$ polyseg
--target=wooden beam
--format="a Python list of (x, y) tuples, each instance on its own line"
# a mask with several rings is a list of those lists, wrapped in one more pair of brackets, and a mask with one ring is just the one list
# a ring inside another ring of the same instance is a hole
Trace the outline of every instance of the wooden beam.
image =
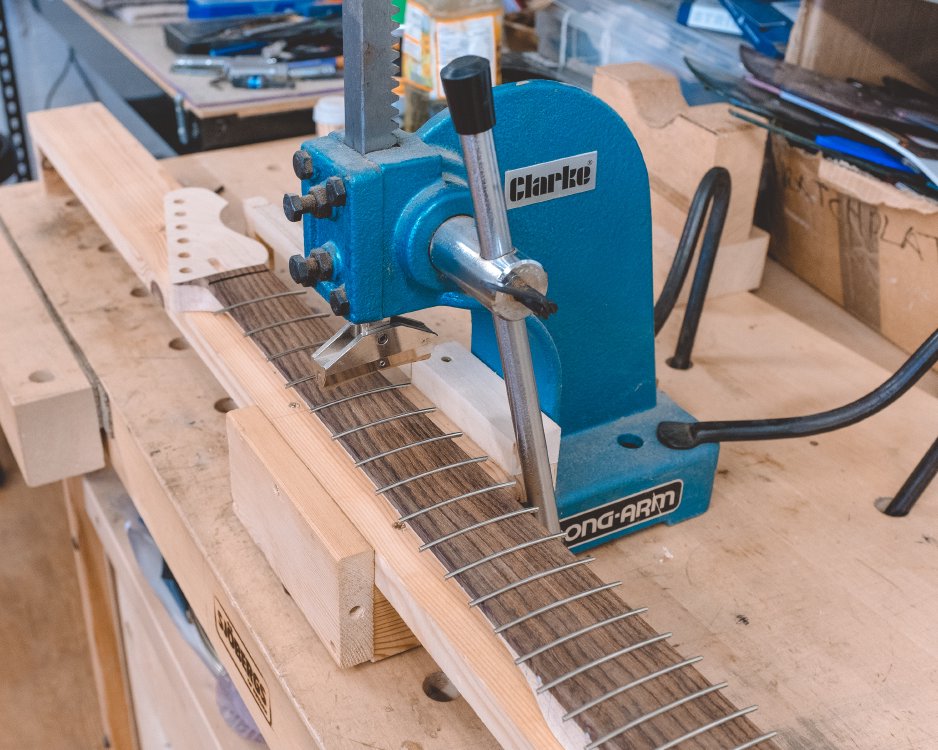
[(28, 272), (22, 266), (7, 238), (0, 232), (0, 342), (0, 424), (27, 484), (36, 486), (98, 469), (105, 464), (94, 391), (76, 356), (48, 311)]
[(331, 497), (258, 408), (252, 407), (228, 413), (229, 456), (234, 509), (271, 565), (339, 665), (345, 667), (380, 658), (420, 645), (391, 607), (381, 605), (374, 584), (374, 551)]

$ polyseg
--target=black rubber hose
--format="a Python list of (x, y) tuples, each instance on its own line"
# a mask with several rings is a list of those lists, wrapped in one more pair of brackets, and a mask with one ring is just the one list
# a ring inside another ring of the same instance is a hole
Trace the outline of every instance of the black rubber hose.
[(889, 504), (883, 511), (886, 515), (896, 517), (906, 516), (938, 473), (938, 440), (937, 438)]
[(833, 410), (805, 416), (775, 419), (708, 422), (663, 422), (658, 425), (658, 438), (664, 445), (676, 449), (689, 449), (705, 443), (764, 440), (803, 437), (831, 431), (852, 425), (882, 410), (899, 398), (938, 362), (938, 330), (937, 328), (896, 373), (874, 391), (851, 403)]
[(706, 173), (695, 192), (673, 261), (660, 295), (654, 306), (654, 334), (658, 334), (668, 320), (683, 287), (709, 210), (710, 218), (704, 238), (704, 247), (701, 252), (701, 261), (698, 265), (698, 277), (708, 242), (715, 242), (712, 255), (715, 256), (727, 214), (731, 189), (730, 173), (724, 168), (715, 166)]

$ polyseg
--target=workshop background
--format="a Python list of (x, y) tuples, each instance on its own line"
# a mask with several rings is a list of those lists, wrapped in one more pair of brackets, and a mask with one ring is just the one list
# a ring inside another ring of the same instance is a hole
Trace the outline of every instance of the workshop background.
[[(495, 83), (539, 79), (558, 80), (593, 92), (627, 121), (641, 149), (650, 177), (655, 293), (663, 287), (672, 261), (688, 241), (685, 225), (701, 181), (718, 197), (713, 168), (724, 168), (734, 188), (711, 250), (717, 254), (706, 300), (751, 294), (885, 371), (896, 372), (938, 326), (938, 22), (938, 0), (469, 0), (394, 0), (393, 13), (403, 23), (394, 101), (396, 122), (412, 133), (447, 106), (439, 71), (464, 53), (488, 58)], [(305, 140), (344, 128), (340, 1), (328, 0), (1, 0), (0, 71), (5, 104), (0, 119), (0, 183), (8, 187), (40, 177), (26, 114), (97, 101), (156, 159), (171, 159), (169, 170), (183, 187), (207, 188), (233, 203), (222, 215), (238, 231), (253, 229), (239, 201), (269, 186), (290, 194), (300, 188), (288, 155)], [(146, 686), (140, 669), (153, 656), (125, 655), (148, 637), (111, 605), (109, 627), (92, 611), (115, 585), (113, 569), (77, 503), (89, 489), (81, 480), (27, 482), (21, 458), (0, 433), (0, 647), (5, 655), (0, 694), (0, 750), (194, 748), (175, 698), (162, 704), (164, 685)], [(220, 747), (263, 747), (269, 731), (233, 675), (222, 666), (142, 519), (131, 513), (114, 527), (126, 530), (137, 561), (200, 669), (199, 690), (210, 684), (210, 726)], [(454, 734), (478, 732), (480, 748), (496, 743), (442, 672), (434, 672), (420, 688), (431, 700), (463, 706)], [(934, 502), (935, 446), (916, 468), (927, 445), (916, 455), (887, 455), (917, 480), (906, 501)], [(782, 749), (853, 747), (807, 723), (773, 738)], [(915, 391), (930, 421), (938, 393), (938, 370), (919, 366)], [(219, 149), (254, 149), (258, 173), (237, 172)], [(855, 501), (859, 507), (899, 493), (901, 482), (891, 481)], [(90, 548), (107, 572), (102, 581), (81, 567)], [(101, 657), (101, 631), (119, 633), (117, 651)], [(907, 747), (923, 750), (938, 746), (910, 729)], [(934, 690), (934, 665), (924, 665), (923, 691)], [(688, 291), (670, 301), (682, 319)], [(358, 746), (337, 729), (334, 747)], [(419, 642), (401, 621), (406, 650)], [(14, 359), (0, 330), (0, 358)], [(218, 399), (216, 411), (227, 412), (235, 401)], [(924, 525), (920, 542), (937, 544)], [(296, 218), (314, 211), (295, 202)], [(0, 218), (2, 242), (12, 237)], [(278, 570), (284, 593), (293, 588)], [(416, 741), (399, 750), (423, 750)], [(285, 263), (278, 275), (291, 283)], [(173, 350), (190, 348), (181, 337)]]

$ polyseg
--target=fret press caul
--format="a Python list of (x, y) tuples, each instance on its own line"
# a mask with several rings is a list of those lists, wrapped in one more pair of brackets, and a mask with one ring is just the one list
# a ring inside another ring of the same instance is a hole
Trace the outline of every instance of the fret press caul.
[[(526, 677), (559, 743), (569, 748), (769, 748), (775, 743), (747, 718), (753, 709), (736, 707), (693, 666), (700, 660), (680, 655), (641, 617), (648, 609), (628, 606), (575, 554), (653, 524), (681, 522), (707, 511), (717, 459), (716, 444), (675, 451), (658, 442), (658, 424), (692, 418), (656, 387), (650, 200), (646, 164), (625, 122), (608, 106), (582, 89), (536, 80), (492, 88), (489, 60), (472, 56), (456, 59), (441, 72), (449, 108), (412, 135), (396, 129), (391, 103), (393, 26), (387, 1), (356, 0), (344, 6), (346, 131), (303, 143), (292, 163), (302, 189), (283, 198), (286, 217), (303, 223), (304, 253), (289, 259), (292, 280), (321, 294), (344, 324), (333, 335), (265, 270), (212, 280), (213, 293), (346, 452), (397, 514), (397, 525), (418, 535), (420, 553), (435, 556), (467, 596), (467, 610), (480, 610)], [(486, 469), (491, 457), (466, 452), (455, 442), (463, 433), (443, 431), (430, 419), (435, 409), (411, 401), (408, 384), (384, 378), (386, 370), (427, 359), (435, 332), (407, 315), (438, 305), (467, 309), (472, 316), (471, 353), (507, 393), (518, 471), (512, 481), (499, 481)], [(559, 428), (559, 457), (554, 475), (543, 415)]]

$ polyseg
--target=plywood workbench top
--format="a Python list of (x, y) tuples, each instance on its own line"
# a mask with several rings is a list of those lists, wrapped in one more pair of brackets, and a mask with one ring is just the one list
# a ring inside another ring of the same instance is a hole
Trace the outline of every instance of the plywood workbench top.
[[(597, 571), (607, 580), (621, 579), (629, 602), (649, 608), (653, 626), (674, 632), (673, 642), (685, 655), (703, 654), (701, 669), (710, 680), (729, 680), (728, 696), (740, 704), (759, 703), (761, 726), (780, 730), (779, 745), (786, 748), (932, 748), (938, 735), (938, 714), (933, 710), (938, 681), (938, 487), (929, 488), (910, 517), (890, 520), (872, 507), (876, 497), (894, 493), (936, 435), (938, 399), (919, 387), (883, 414), (843, 431), (810, 439), (724, 445), (711, 509), (705, 516), (673, 527), (660, 526), (598, 549)], [(673, 371), (662, 363), (673, 347), (680, 319), (677, 314), (659, 338), (660, 386), (700, 419), (782, 416), (821, 410), (845, 403), (883, 382), (886, 370), (753, 295), (738, 295), (707, 302), (691, 371)], [(289, 162), (294, 143), (282, 142), (183, 157), (165, 164), (183, 184), (213, 183), (232, 204), (229, 218), (235, 227), (242, 223), (236, 200), (257, 193), (271, 199), (295, 186)], [(48, 213), (37, 192), (19, 188), (0, 200), (0, 216), (16, 241), (28, 232), (24, 214), (32, 214), (34, 235)], [(102, 317), (137, 320), (141, 316), (128, 271), (119, 289), (109, 285), (97, 290)], [(150, 418), (171, 451), (173, 413), (159, 413), (157, 398)], [(93, 232), (78, 208), (60, 216), (83, 233)], [(215, 475), (217, 457), (204, 450), (199, 456), (201, 476)], [(183, 382), (179, 369), (199, 364), (173, 355), (173, 382)], [(86, 273), (101, 264), (101, 254), (85, 250)], [(885, 361), (900, 355), (876, 345), (869, 351)], [(458, 710), (459, 731), (472, 733), (472, 722)], [(342, 731), (329, 736), (340, 747), (353, 746)], [(372, 670), (394, 671), (385, 663), (356, 668), (363, 675)], [(358, 709), (374, 729), (373, 705)], [(379, 701), (371, 679), (362, 699)], [(852, 326), (845, 322), (838, 335), (850, 344)], [(318, 692), (305, 676), (297, 691)], [(347, 706), (336, 715), (350, 721), (356, 710)], [(479, 728), (478, 748), (492, 740)], [(854, 337), (858, 346), (867, 347), (862, 331)], [(119, 327), (109, 326), (110, 335), (120, 338)], [(212, 523), (202, 520), (202, 532), (208, 534)], [(442, 746), (430, 736), (427, 746)], [(162, 315), (153, 305), (149, 317)]]

